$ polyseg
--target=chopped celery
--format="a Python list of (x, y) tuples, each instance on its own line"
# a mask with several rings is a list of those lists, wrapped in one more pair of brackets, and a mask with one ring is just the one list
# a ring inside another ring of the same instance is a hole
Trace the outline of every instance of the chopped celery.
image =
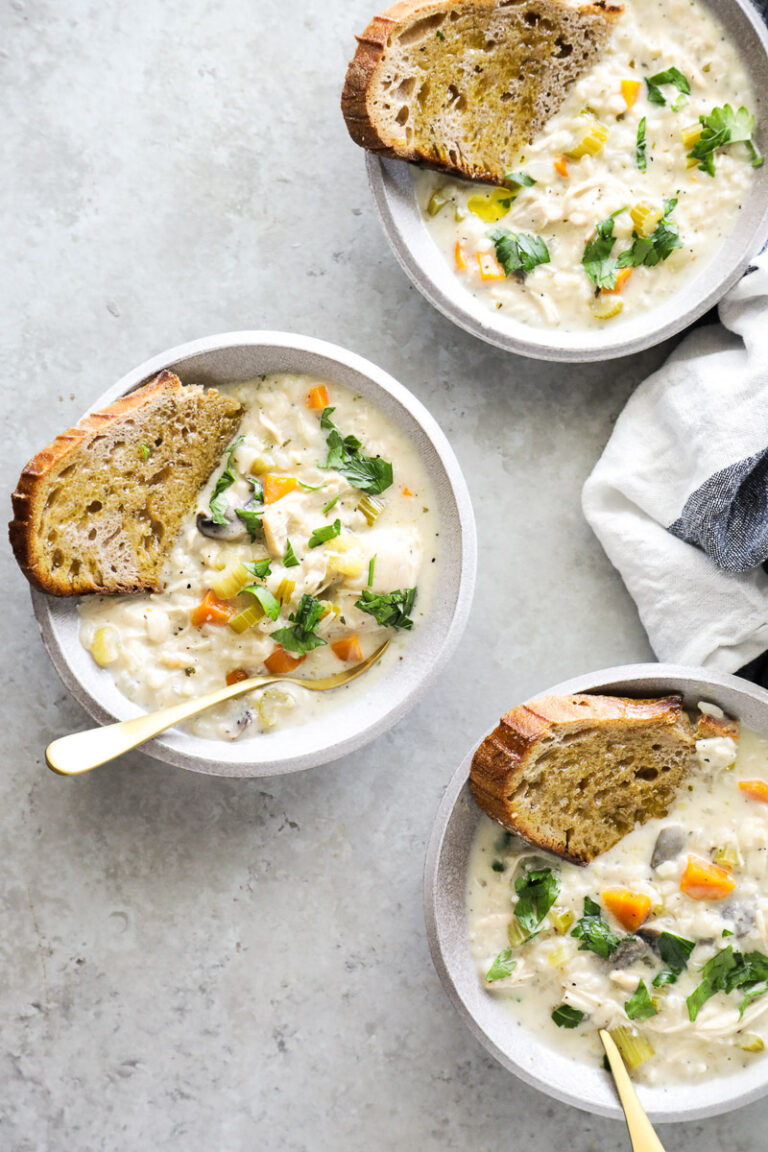
[(295, 589), (295, 581), (284, 578), (278, 587), (276, 593), (276, 597), (283, 605), (290, 601)]
[(699, 122), (688, 126), (680, 130), (680, 136), (684, 147), (689, 151), (699, 140), (702, 133), (702, 126)]
[(556, 932), (560, 935), (565, 935), (573, 924), (574, 920), (574, 913), (567, 909), (563, 909), (553, 908), (549, 914), (549, 918)]
[(357, 510), (363, 514), (369, 526), (373, 525), (385, 506), (384, 501), (376, 497), (365, 494), (361, 498), (357, 506)]
[(568, 955), (566, 949), (561, 946), (555, 948), (548, 954), (547, 959), (548, 964), (554, 968), (558, 968), (564, 966), (568, 960)]
[(432, 217), (437, 215), (442, 209), (447, 204), (451, 201), (451, 196), (447, 188), (440, 188), (433, 193), (427, 205), (427, 214)]
[(644, 238), (650, 237), (662, 218), (663, 212), (661, 208), (657, 208), (645, 201), (640, 201), (632, 206), (630, 210), (630, 216), (638, 235)]
[(119, 634), (114, 627), (107, 625), (96, 630), (90, 646), (90, 651), (93, 658), (99, 666), (104, 667), (116, 661), (119, 655)]
[(507, 934), (508, 940), (511, 947), (516, 948), (523, 944), (528, 936), (515, 916), (508, 922)]
[(216, 595), (223, 599), (230, 599), (234, 597), (253, 579), (243, 563), (239, 562), (234, 565), (224, 569), (221, 575), (212, 583), (212, 588)]
[(713, 849), (711, 858), (716, 863), (731, 870), (739, 864), (740, 860), (738, 850), (734, 845), (724, 847), (720, 847)]
[(256, 707), (260, 718), (266, 728), (273, 728), (278, 718), (279, 709), (289, 709), (295, 706), (295, 698), (284, 690), (273, 685), (260, 693)]
[(765, 1046), (764, 1042), (760, 1036), (754, 1033), (746, 1033), (736, 1039), (738, 1046), (742, 1051), (749, 1052), (762, 1052)]
[(592, 312), (596, 319), (603, 320), (608, 320), (620, 314), (623, 308), (623, 300), (617, 296), (603, 296), (602, 294), (593, 301), (591, 308)]
[(250, 468), (250, 473), (255, 476), (261, 476), (269, 471), (269, 466), (263, 458), (257, 457), (252, 462)]
[(619, 1026), (608, 1030), (614, 1041), (629, 1071), (638, 1067), (654, 1055), (654, 1049), (645, 1035), (640, 1032), (634, 1032), (629, 1027)]
[(258, 602), (251, 605), (231, 618), (228, 622), (230, 627), (237, 633), (242, 633), (252, 627), (262, 619), (264, 615), (264, 610)]
[(575, 160), (587, 155), (595, 156), (602, 150), (609, 134), (606, 126), (596, 119), (592, 119), (590, 127), (578, 144), (565, 154), (570, 158)]

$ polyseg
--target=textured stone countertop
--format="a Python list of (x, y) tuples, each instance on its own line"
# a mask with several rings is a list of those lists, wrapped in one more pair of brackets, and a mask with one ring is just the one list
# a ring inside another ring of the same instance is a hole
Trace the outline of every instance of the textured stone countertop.
[[(3, 549), (3, 769), (0, 775), (0, 1021), (0, 1152), (210, 1152), (214, 1150), (492, 1152), (523, 1148), (601, 1152), (628, 1147), (624, 1128), (554, 1103), (511, 1077), (472, 1038), (444, 996), (428, 956), (421, 911), (421, 876), (425, 843), (442, 789), (466, 748), (512, 702), (573, 673), (651, 656), (632, 603), (580, 515), (579, 490), (629, 393), (669, 349), (593, 367), (551, 366), (499, 353), (451, 326), (412, 289), (389, 252), (368, 196), (362, 155), (348, 140), (337, 106), (344, 65), (371, 11), (370, 0), (149, 0), (97, 4), (90, 0), (5, 0), (0, 8), (0, 67), (4, 80), (2, 224), (5, 253), (2, 316), (4, 410), (3, 488), (10, 492), (22, 464), (126, 370), (163, 348), (210, 333), (245, 328), (291, 329), (336, 341), (376, 361), (423, 399), (451, 439), (475, 499), (480, 545), (479, 583), (471, 621), (452, 667), (405, 722), (359, 754), (304, 776), (238, 782), (198, 777), (136, 756), (79, 780), (56, 779), (42, 764), (45, 742), (87, 720), (62, 688), (41, 646), (23, 579)], [(768, 1102), (719, 1119), (663, 1131), (667, 1147), (682, 1152), (740, 1152), (763, 1147)]]

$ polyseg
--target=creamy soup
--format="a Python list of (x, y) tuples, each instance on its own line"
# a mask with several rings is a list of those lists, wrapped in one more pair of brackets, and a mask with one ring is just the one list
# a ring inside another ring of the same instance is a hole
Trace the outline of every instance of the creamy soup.
[(209, 739), (253, 736), (279, 725), (302, 723), (362, 691), (401, 659), (411, 628), (417, 628), (427, 608), (437, 560), (437, 534), (433, 495), (423, 464), (408, 439), (371, 402), (341, 386), (303, 376), (271, 376), (218, 389), (238, 399), (246, 409), (239, 432), (189, 514), (167, 562), (162, 594), (87, 597), (80, 602), (81, 641), (129, 699), (152, 711), (253, 675), (272, 673), (317, 678), (354, 666), (387, 639), (392, 641), (380, 664), (344, 689), (325, 694), (282, 683), (216, 707), (187, 723), (187, 731)]
[(680, 288), (714, 256), (728, 236), (760, 160), (753, 144), (744, 142), (751, 132), (754, 95), (744, 64), (720, 22), (697, 0), (625, 0), (625, 9), (598, 63), (578, 80), (558, 112), (524, 153), (503, 190), (451, 179), (437, 173), (413, 170), (416, 194), (431, 236), (468, 292), (494, 310), (529, 325), (577, 329), (597, 327), (655, 306)]
[(697, 741), (701, 769), (689, 778), (669, 815), (637, 828), (585, 868), (540, 855), (483, 815), (473, 847), (468, 882), (468, 918), (471, 949), (488, 994), (509, 1000), (509, 1011), (558, 1050), (587, 1063), (598, 1064), (604, 1056), (597, 1029), (610, 1028), (636, 1078), (653, 1085), (735, 1072), (760, 1058), (768, 1030), (768, 836), (768, 740), (743, 729), (737, 750), (732, 738), (718, 737)]

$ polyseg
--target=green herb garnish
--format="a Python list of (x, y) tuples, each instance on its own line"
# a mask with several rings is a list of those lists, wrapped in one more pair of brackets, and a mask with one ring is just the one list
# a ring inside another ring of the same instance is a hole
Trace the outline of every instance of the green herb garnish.
[(375, 555), (370, 558), (368, 569), (368, 587), (372, 587), (373, 583), (376, 555)]
[(149, 447), (146, 443), (141, 443), (139, 447), (139, 452), (141, 456), (144, 461), (148, 460), (151, 454), (151, 451)]
[(300, 562), (297, 558), (292, 547), (290, 540), (287, 538), (285, 553), (283, 559), (283, 564), (286, 568), (298, 566)]
[(266, 616), (275, 622), (277, 620), (280, 612), (280, 603), (268, 589), (262, 584), (251, 584), (242, 589), (243, 592), (252, 594), (258, 601), (263, 609)]
[(518, 187), (530, 187), (536, 185), (537, 181), (523, 171), (515, 171), (507, 174), (504, 178), (504, 183), (516, 185)]
[(298, 481), (298, 485), (302, 490), (310, 492), (316, 491), (320, 490), (326, 486), (325, 484), (322, 484), (314, 486), (309, 485), (301, 481)]
[(255, 510), (244, 508), (239, 508), (234, 511), (245, 525), (252, 543), (260, 537), (262, 530), (262, 525), (261, 516), (264, 514)]
[(638, 125), (636, 141), (636, 161), (638, 169), (644, 172), (647, 170), (647, 156), (646, 151), (647, 147), (646, 132), (646, 117), (642, 117)]
[(244, 438), (241, 434), (226, 450), (227, 459), (225, 467), (216, 482), (209, 504), (212, 520), (218, 524), (224, 524), (228, 522), (225, 514), (228, 507), (228, 503), (224, 495), (227, 489), (236, 482), (237, 476), (234, 470), (234, 455), (238, 446), (243, 442)]
[(573, 929), (570, 935), (581, 940), (579, 950), (589, 950), (604, 958), (609, 958), (615, 951), (619, 943), (619, 939), (611, 930), (602, 916), (600, 906), (589, 897), (584, 897), (584, 914)]
[(618, 259), (619, 268), (643, 266), (651, 267), (668, 258), (672, 251), (682, 246), (677, 226), (668, 219), (677, 204), (677, 198), (672, 198), (664, 201), (663, 215), (651, 236), (643, 238), (633, 231), (633, 242), (630, 248), (623, 252)]
[(582, 1010), (576, 1009), (566, 1004), (561, 1004), (551, 1013), (551, 1017), (555, 1024), (559, 1027), (570, 1029), (576, 1028), (583, 1019), (585, 1014)]
[(615, 287), (619, 263), (611, 256), (615, 240), (614, 231), (615, 218), (627, 209), (621, 208), (596, 224), (594, 237), (587, 242), (582, 259), (582, 264), (589, 279), (596, 287), (610, 289)]
[(736, 112), (728, 103), (721, 107), (716, 107), (707, 115), (701, 115), (699, 119), (702, 126), (701, 136), (688, 154), (688, 158), (697, 160), (699, 169), (713, 176), (715, 175), (714, 154), (718, 149), (740, 142), (746, 144), (752, 167), (762, 166), (763, 159), (752, 139), (756, 119), (743, 105)]
[(322, 429), (329, 431), (327, 439), (328, 455), (323, 468), (337, 470), (351, 486), (373, 495), (380, 494), (393, 484), (393, 473), (392, 464), (379, 457), (370, 457), (360, 452), (361, 442), (353, 434), (343, 437), (331, 420), (331, 415), (335, 409), (329, 406), (322, 413), (320, 424)]
[(699, 1012), (705, 1003), (718, 991), (725, 990), (727, 976), (738, 965), (731, 945), (710, 959), (702, 968), (703, 979), (697, 987), (686, 999), (690, 1022), (695, 1021)]
[(436, 38), (437, 38), (441, 41), (445, 41), (445, 36), (443, 32), (438, 29), (435, 33)]
[(243, 566), (255, 579), (264, 580), (271, 574), (271, 560), (268, 558), (263, 560), (251, 562), (244, 562)]
[(506, 948), (501, 951), (494, 960), (485, 977), (486, 982), (491, 982), (505, 978), (510, 975), (516, 966), (516, 960), (512, 959), (512, 948)]
[(657, 945), (660, 956), (666, 967), (653, 978), (652, 985), (657, 988), (677, 982), (678, 977), (687, 967), (688, 960), (695, 946), (695, 942), (665, 931), (659, 936)]
[(333, 524), (322, 527), (323, 528), (313, 530), (308, 542), (308, 546), (311, 550), (330, 540), (339, 536), (341, 531), (341, 524), (340, 519), (336, 519)]
[(326, 504), (322, 510), (324, 515), (327, 515), (335, 506), (340, 498), (340, 494), (339, 494)]
[(325, 612), (323, 606), (318, 599), (305, 593), (300, 600), (295, 613), (290, 614), (291, 625), (278, 630), (270, 634), (272, 639), (281, 644), (285, 650), (299, 654), (304, 654), (320, 646), (324, 646), (327, 642), (315, 633), (315, 627)]
[(541, 237), (526, 233), (513, 233), (500, 227), (487, 233), (495, 246), (496, 257), (508, 277), (516, 272), (527, 274), (540, 265), (550, 262), (550, 255), (546, 244)]
[(657, 1009), (643, 980), (641, 978), (635, 991), (630, 998), (626, 1001), (624, 1006), (627, 1017), (632, 1020), (644, 1020), (657, 1014)]
[(413, 607), (417, 591), (416, 586), (402, 590), (398, 590), (388, 593), (375, 593), (367, 588), (363, 590), (360, 598), (355, 603), (355, 607), (368, 614), (372, 615), (380, 625), (395, 629), (412, 630), (413, 622), (409, 615)]
[(660, 88), (661, 85), (673, 85), (681, 94), (690, 95), (690, 85), (687, 78), (674, 66), (655, 74), (649, 78), (645, 78), (647, 90), (647, 99), (651, 102), (662, 106), (666, 105), (666, 99)]
[(556, 874), (550, 869), (537, 869), (517, 877), (515, 881), (515, 890), (518, 898), (514, 910), (515, 915), (522, 928), (530, 935), (535, 932), (554, 903), (559, 892), (559, 883)]

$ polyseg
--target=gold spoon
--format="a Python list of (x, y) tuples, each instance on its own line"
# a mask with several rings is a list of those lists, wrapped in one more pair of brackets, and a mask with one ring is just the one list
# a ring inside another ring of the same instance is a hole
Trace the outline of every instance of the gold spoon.
[(166, 729), (224, 701), (274, 683), (291, 682), (308, 689), (322, 691), (339, 687), (348, 683), (362, 674), (378, 661), (390, 643), (388, 639), (368, 657), (353, 667), (325, 678), (310, 679), (288, 676), (256, 676), (205, 695), (156, 712), (113, 724), (71, 734), (53, 741), (46, 749), (45, 756), (49, 768), (60, 775), (78, 775), (97, 767), (137, 747)]
[(600, 1029), (599, 1035), (605, 1050), (625, 1117), (634, 1152), (664, 1152), (663, 1147), (639, 1100), (616, 1044), (606, 1029)]

